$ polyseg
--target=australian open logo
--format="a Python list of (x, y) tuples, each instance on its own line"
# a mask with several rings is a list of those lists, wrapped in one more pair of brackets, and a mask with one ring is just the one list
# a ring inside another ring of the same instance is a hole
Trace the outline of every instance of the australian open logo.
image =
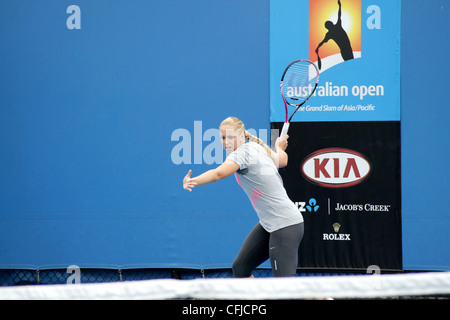
[(321, 72), (322, 72), (343, 62), (361, 57), (361, 0), (309, 0), (309, 59), (316, 63)]

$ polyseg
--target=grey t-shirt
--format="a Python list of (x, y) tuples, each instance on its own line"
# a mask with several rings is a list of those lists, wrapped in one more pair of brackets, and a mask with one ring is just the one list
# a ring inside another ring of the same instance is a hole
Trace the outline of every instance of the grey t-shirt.
[(236, 179), (239, 184), (244, 190), (248, 196), (260, 220), (260, 223), (266, 231), (272, 232), (288, 226), (303, 222), (303, 218), (296, 205), (289, 199), (283, 185), (282, 179), (274, 162), (263, 147), (254, 142), (248, 142), (240, 146), (234, 151), (228, 155), (227, 160), (231, 160), (237, 164), (240, 169), (235, 173)]

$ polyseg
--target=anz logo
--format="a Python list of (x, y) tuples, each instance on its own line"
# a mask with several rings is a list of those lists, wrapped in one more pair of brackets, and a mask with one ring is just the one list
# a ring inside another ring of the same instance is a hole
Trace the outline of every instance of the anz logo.
[(295, 204), (298, 208), (300, 212), (308, 212), (313, 213), (318, 211), (319, 207), (315, 198), (310, 198), (312, 199), (309, 199), (308, 203), (304, 202), (294, 202)]

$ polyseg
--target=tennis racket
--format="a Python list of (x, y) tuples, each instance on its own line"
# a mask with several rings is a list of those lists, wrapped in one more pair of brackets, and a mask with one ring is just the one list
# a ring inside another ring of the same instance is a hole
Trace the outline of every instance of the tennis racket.
[(317, 56), (318, 62), (317, 60), (318, 64), (318, 69), (321, 70), (321, 65), (322, 65), (320, 57), (318, 53), (317, 52)]
[[(319, 71), (316, 65), (310, 61), (305, 59), (301, 59), (291, 62), (285, 69), (281, 79), (280, 88), (286, 111), (286, 119), (282, 129), (280, 137), (286, 136), (289, 129), (289, 126), (292, 118), (299, 108), (312, 96), (316, 89), (319, 81)], [(289, 117), (288, 105), (296, 108)]]

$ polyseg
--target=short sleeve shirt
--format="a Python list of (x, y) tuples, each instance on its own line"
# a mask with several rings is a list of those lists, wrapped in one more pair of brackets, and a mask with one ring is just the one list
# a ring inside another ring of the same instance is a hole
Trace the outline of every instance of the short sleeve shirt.
[(238, 183), (244, 190), (248, 196), (259, 218), (261, 226), (268, 232), (272, 232), (288, 226), (303, 222), (303, 218), (297, 207), (289, 198), (283, 185), (282, 179), (274, 162), (263, 147), (254, 142), (249, 142), (239, 146), (237, 149), (228, 155), (227, 159), (237, 163), (240, 169), (234, 174)]

